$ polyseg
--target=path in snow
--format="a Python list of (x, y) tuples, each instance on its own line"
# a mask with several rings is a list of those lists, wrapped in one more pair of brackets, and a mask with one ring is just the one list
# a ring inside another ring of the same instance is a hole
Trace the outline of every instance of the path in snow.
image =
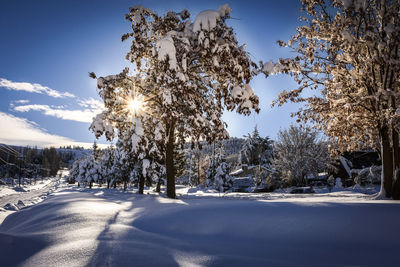
[(21, 188), (21, 191), (9, 190), (1, 190), (5, 194), (3, 195), (0, 194), (0, 223), (9, 215), (13, 212), (33, 205), (42, 201), (50, 195), (57, 187), (61, 183), (62, 179), (58, 175), (55, 177), (47, 178), (45, 181), (41, 182), (38, 181), (36, 185), (28, 185)]
[(400, 244), (397, 233), (400, 222), (400, 203), (393, 201), (368, 201), (355, 198), (353, 202), (310, 202), (306, 199), (274, 201), (239, 200), (220, 198), (193, 198), (173, 200), (151, 195), (139, 195), (115, 190), (97, 189), (89, 190), (66, 188), (54, 193), (41, 203), (10, 215), (0, 226), (0, 257), (4, 266), (20, 264), (24, 266), (191, 266), (329, 266), (347, 265), (386, 266), (396, 262)]
[(41, 196), (46, 195), (50, 192), (51, 192), (51, 189), (54, 189), (59, 180), (59, 178), (48, 178), (52, 180), (44, 186), (40, 188), (28, 191), (24, 191), (18, 192), (0, 197), (0, 207), (2, 207), (9, 203), (16, 204), (20, 200), (24, 202), (30, 202), (31, 200)]

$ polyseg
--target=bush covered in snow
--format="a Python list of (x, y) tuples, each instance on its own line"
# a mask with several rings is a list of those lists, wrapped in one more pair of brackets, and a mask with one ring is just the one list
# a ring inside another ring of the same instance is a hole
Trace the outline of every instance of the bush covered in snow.
[(302, 186), (306, 185), (306, 176), (310, 174), (317, 178), (319, 172), (325, 171), (329, 157), (327, 143), (322, 141), (318, 137), (318, 133), (306, 127), (297, 127), (292, 125), (288, 130), (281, 130), (278, 134), (278, 139), (274, 144), (274, 155), (271, 166), (277, 173), (274, 173), (274, 178), (271, 180), (276, 180), (276, 175), (279, 175), (283, 182), (285, 184), (289, 185)]

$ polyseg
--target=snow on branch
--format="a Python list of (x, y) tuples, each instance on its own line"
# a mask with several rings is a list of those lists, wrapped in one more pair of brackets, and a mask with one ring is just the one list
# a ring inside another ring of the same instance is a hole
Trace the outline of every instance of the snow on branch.
[(199, 13), (195, 20), (193, 24), (193, 32), (197, 33), (201, 31), (202, 30), (210, 31), (216, 27), (217, 25), (218, 20), (229, 15), (230, 12), (232, 11), (228, 4), (224, 4), (226, 5), (221, 6), (218, 11), (214, 10), (206, 10)]

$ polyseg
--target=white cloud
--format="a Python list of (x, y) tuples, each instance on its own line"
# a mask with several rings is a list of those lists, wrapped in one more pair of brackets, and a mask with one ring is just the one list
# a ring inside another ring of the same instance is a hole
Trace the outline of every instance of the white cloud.
[(54, 108), (47, 105), (41, 105), (33, 104), (31, 105), (24, 105), (12, 107), (14, 111), (23, 112), (27, 112), (33, 110), (42, 112), (44, 115), (51, 116), (65, 120), (69, 120), (88, 123), (91, 123), (93, 118), (103, 110), (96, 106), (92, 107), (82, 110), (69, 110), (63, 109), (59, 107)]
[(21, 104), (26, 104), (30, 102), (29, 100), (21, 99), (22, 100), (18, 100), (14, 101), (14, 103)]
[(81, 106), (92, 109), (93, 110), (102, 110), (104, 109), (104, 105), (103, 102), (100, 101), (93, 98), (88, 98), (90, 99), (82, 100), (78, 100), (78, 104)]
[[(92, 145), (92, 143), (78, 142), (67, 137), (51, 134), (40, 128), (39, 128), (37, 124), (24, 118), (17, 117), (6, 113), (0, 112), (0, 125), (2, 125), (2, 129), (0, 132), (0, 143), (4, 143), (10, 145), (31, 146), (44, 147), (55, 146), (55, 147), (71, 145), (74, 146), (82, 146), (89, 149)], [(107, 145), (103, 144), (99, 144), (100, 147), (106, 147)]]
[(35, 83), (34, 84), (25, 82), (15, 82), (2, 78), (0, 78), (0, 86), (9, 90), (24, 91), (28, 92), (41, 94), (45, 94), (52, 97), (57, 98), (75, 97), (76, 96), (68, 92), (60, 92), (58, 91), (42, 85)]

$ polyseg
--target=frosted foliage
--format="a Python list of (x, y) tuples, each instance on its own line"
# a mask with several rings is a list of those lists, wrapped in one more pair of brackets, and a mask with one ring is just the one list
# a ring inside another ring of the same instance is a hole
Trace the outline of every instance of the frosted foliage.
[[(278, 64), (281, 72), (288, 73), (298, 82), (299, 88), (289, 91), (283, 91), (275, 103), (282, 104), (288, 101), (301, 102), (306, 102), (310, 108), (300, 110), (295, 114), (303, 121), (314, 121), (335, 143), (334, 147), (342, 151), (349, 151), (366, 147), (372, 147), (377, 148), (380, 129), (399, 127), (400, 117), (395, 111), (400, 97), (400, 85), (394, 77), (400, 76), (400, 49), (398, 45), (400, 38), (400, 1), (354, 0), (333, 1), (333, 6), (328, 2), (305, 0), (304, 5), (305, 10), (311, 17), (305, 21), (305, 25), (297, 28), (297, 33), (287, 42), (280, 41), (280, 46), (287, 46), (298, 52), (294, 59), (281, 59)], [(321, 97), (304, 97), (302, 93), (307, 90), (321, 90)], [(264, 66), (266, 71), (272, 72), (276, 69), (272, 62), (267, 62)]]
[(148, 169), (150, 165), (150, 161), (148, 159), (144, 159), (142, 162), (142, 173), (145, 178), (147, 174), (147, 169)]
[(105, 134), (107, 138), (111, 139), (114, 135), (114, 129), (111, 123), (106, 118), (107, 114), (107, 110), (95, 116), (92, 123), (90, 127), (90, 128), (94, 133), (97, 138), (103, 134)]
[(274, 144), (274, 156), (271, 164), (271, 168), (276, 171), (287, 185), (294, 185), (301, 186), (305, 185), (307, 176), (310, 175), (317, 177), (319, 172), (325, 171), (328, 160), (328, 147), (326, 143), (318, 140), (317, 133), (308, 128), (303, 128), (292, 126), (289, 129), (280, 131), (278, 134), (278, 139)]
[(262, 72), (263, 72), (267, 75), (276, 74), (280, 72), (281, 70), (280, 64), (278, 63), (273, 63), (272, 59), (264, 64), (262, 68)]
[(400, 199), (400, 183), (394, 183), (395, 180), (400, 181), (400, 177), (395, 177), (395, 169), (399, 167), (398, 160), (393, 160), (400, 152), (398, 143), (400, 130), (400, 117), (397, 111), (400, 101), (400, 45), (400, 1), (362, 0), (340, 0), (330, 1), (302, 0), (303, 8), (306, 13), (302, 25), (298, 27), (295, 35), (287, 42), (279, 41), (280, 46), (290, 47), (295, 53), (292, 59), (279, 60), (282, 72), (291, 75), (299, 86), (291, 91), (282, 91), (274, 104), (281, 105), (289, 101), (297, 103), (305, 101), (306, 107), (293, 114), (298, 117), (298, 121), (315, 123), (315, 127), (321, 129), (332, 141), (331, 152), (336, 153), (371, 148), (380, 151), (383, 165), (382, 178), (386, 196)]
[(162, 61), (168, 59), (169, 64), (169, 68), (172, 70), (177, 70), (178, 68), (176, 56), (176, 50), (173, 39), (170, 35), (168, 35), (157, 41), (158, 59), (158, 60)]
[(225, 162), (221, 162), (221, 163), (216, 170), (216, 174), (214, 179), (213, 186), (215, 189), (221, 192), (223, 192), (230, 189), (231, 188), (233, 184), (232, 182), (232, 178), (229, 174), (229, 168), (230, 166)]
[(226, 16), (232, 11), (229, 6), (226, 4), (222, 6), (221, 6), (219, 10), (218, 11), (214, 10), (206, 10), (199, 13), (196, 18), (193, 24), (193, 32), (198, 32), (202, 30), (204, 30), (209, 31), (213, 29), (217, 26), (217, 22), (221, 17), (225, 17)]

